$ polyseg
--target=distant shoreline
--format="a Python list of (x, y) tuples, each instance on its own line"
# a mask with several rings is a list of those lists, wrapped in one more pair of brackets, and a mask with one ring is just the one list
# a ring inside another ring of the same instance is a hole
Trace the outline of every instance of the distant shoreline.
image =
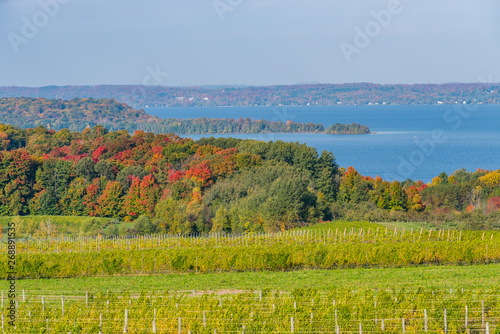
[[(448, 107), (458, 105), (464, 105), (462, 104), (384, 104), (374, 104), (370, 105), (366, 104), (362, 105), (351, 105), (344, 104), (340, 105), (284, 105), (280, 106), (274, 105), (268, 105), (246, 106), (169, 106), (139, 107), (145, 109), (159, 108), (172, 109), (190, 109), (219, 108), (282, 108), (291, 108), (308, 107), (306, 108), (325, 107), (339, 108), (348, 107), (392, 107), (409, 106), (422, 107), (427, 106)], [(485, 106), (496, 106), (500, 107), (500, 103), (476, 103), (472, 104), (464, 104), (470, 106), (484, 105)]]
[(396, 105), (459, 105), (500, 104), (500, 83), (458, 83), (436, 84), (388, 84), (358, 83), (344, 83), (340, 84), (314, 84), (251, 86), (236, 87), (229, 85), (210, 88), (202, 86), (183, 87), (130, 85), (61, 86), (31, 87), (0, 87), (0, 97), (25, 97), (70, 100), (74, 98), (114, 99), (137, 108), (146, 108), (160, 107), (164, 108), (187, 107), (255, 107), (330, 106)]

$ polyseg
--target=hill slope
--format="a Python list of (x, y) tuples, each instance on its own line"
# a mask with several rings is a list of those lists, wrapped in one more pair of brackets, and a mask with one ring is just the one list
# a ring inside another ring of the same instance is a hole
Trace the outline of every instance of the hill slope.
[(431, 104), (480, 103), (500, 103), (500, 84), (496, 83), (432, 84), (404, 85), (384, 85), (365, 83), (354, 83), (352, 84), (311, 84), (282, 86), (238, 87), (178, 87), (118, 85), (84, 86), (53, 86), (33, 88), (27, 87), (0, 87), (0, 97), (41, 97), (53, 99), (71, 99), (76, 97), (83, 98), (91, 97), (96, 98), (115, 99), (135, 107), (158, 106), (206, 106), (305, 105), (339, 105), (395, 104), (399, 105), (410, 104)]
[(50, 100), (43, 98), (2, 98), (0, 102), (0, 122), (24, 128), (36, 127), (41, 125), (51, 129), (58, 130), (66, 128), (72, 131), (81, 131), (88, 127), (92, 128), (97, 125), (103, 125), (110, 130), (127, 130), (132, 132), (138, 130), (160, 133), (195, 134), (242, 133), (260, 133), (283, 132), (291, 133), (306, 132), (324, 132), (330, 134), (361, 134), (370, 132), (368, 127), (357, 124), (345, 125), (337, 124), (335, 129), (326, 129), (322, 124), (289, 122), (243, 119), (217, 119), (201, 118), (185, 120), (181, 119), (162, 119), (148, 114), (141, 110), (136, 110), (125, 104), (114, 100), (86, 98), (75, 98), (71, 100)]

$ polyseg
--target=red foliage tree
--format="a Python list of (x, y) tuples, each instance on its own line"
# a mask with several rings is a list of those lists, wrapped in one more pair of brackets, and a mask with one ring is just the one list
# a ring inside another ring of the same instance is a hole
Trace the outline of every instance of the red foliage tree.
[(86, 213), (91, 216), (96, 216), (97, 214), (97, 202), (99, 190), (99, 188), (95, 181), (94, 183), (88, 186), (86, 190), (86, 194), (83, 199), (83, 201), (87, 209), (86, 208)]
[(201, 164), (193, 166), (189, 169), (186, 172), (186, 176), (192, 180), (196, 182), (197, 182), (200, 187), (204, 187), (210, 185), (212, 182), (211, 177), (212, 179), (212, 172), (208, 166), (204, 163)]
[(487, 213), (500, 210), (500, 197), (496, 196), (494, 196), (488, 200), (487, 207)]
[(93, 161), (98, 160), (101, 155), (107, 152), (107, 148), (103, 146), (100, 146), (99, 148), (92, 153), (92, 158), (95, 160)]
[(152, 175), (148, 175), (143, 178), (142, 182), (138, 177), (132, 177), (132, 183), (125, 200), (124, 209), (126, 216), (129, 218), (135, 219), (141, 215), (153, 216), (155, 206), (160, 193), (160, 188), (156, 183)]
[(108, 182), (101, 196), (97, 200), (96, 210), (95, 211), (97, 215), (105, 217), (109, 217), (120, 218), (122, 211), (122, 188), (119, 182), (115, 181), (111, 181), (113, 182)]

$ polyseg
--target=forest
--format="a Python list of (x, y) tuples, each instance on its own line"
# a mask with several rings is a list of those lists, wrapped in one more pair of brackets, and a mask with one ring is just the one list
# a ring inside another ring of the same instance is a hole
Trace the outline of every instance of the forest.
[(95, 99), (91, 98), (66, 100), (50, 100), (42, 98), (2, 98), (0, 102), (0, 122), (24, 128), (33, 128), (41, 125), (54, 130), (68, 129), (72, 131), (79, 131), (99, 125), (103, 125), (110, 130), (125, 130), (132, 132), (138, 130), (157, 133), (195, 134), (261, 133), (322, 133), (343, 135), (348, 134), (366, 134), (371, 132), (368, 127), (357, 124), (336, 124), (327, 129), (322, 124), (306, 123), (297, 123), (289, 120), (284, 122), (280, 121), (254, 120), (249, 118), (229, 119), (202, 118), (190, 119), (162, 119), (148, 114), (141, 110), (137, 110), (115, 100)]
[[(130, 135), (126, 130), (109, 131), (101, 125), (75, 133), (66, 129), (58, 131), (41, 126), (26, 129), (5, 125), (0, 125), (0, 216), (29, 215), (54, 215), (100, 217), (108, 217), (119, 221), (136, 222), (126, 234), (165, 232), (174, 233), (281, 231), (304, 225), (335, 219), (379, 221), (388, 220), (430, 220), (467, 222), (467, 229), (499, 228), (500, 188), (500, 172), (481, 170), (471, 172), (459, 170), (450, 175), (443, 173), (426, 184), (421, 181), (408, 180), (401, 182), (363, 176), (352, 167), (345, 169), (338, 166), (332, 153), (324, 150), (320, 155), (315, 149), (299, 143), (269, 142), (228, 138), (203, 138), (197, 141), (177, 136), (136, 131)], [(87, 234), (102, 232), (102, 226), (87, 227)]]
[(370, 133), (370, 129), (366, 126), (355, 123), (345, 125), (347, 124), (336, 123), (327, 128), (325, 131), (326, 134), (366, 134)]

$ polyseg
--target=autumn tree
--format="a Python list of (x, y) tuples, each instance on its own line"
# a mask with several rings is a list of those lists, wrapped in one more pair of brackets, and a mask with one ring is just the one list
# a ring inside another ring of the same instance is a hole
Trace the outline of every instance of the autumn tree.
[(29, 210), (28, 203), (34, 192), (33, 187), (36, 176), (36, 171), (39, 164), (25, 149), (19, 149), (11, 152), (0, 153), (0, 215), (20, 215), (27, 214)]
[(116, 181), (111, 181), (113, 182), (108, 182), (102, 194), (97, 199), (95, 214), (99, 216), (106, 217), (120, 218), (122, 215), (122, 206), (123, 200), (122, 195), (123, 191), (120, 183)]
[(404, 210), (406, 209), (407, 201), (405, 192), (402, 190), (401, 185), (399, 181), (393, 181), (390, 186), (390, 200), (389, 205), (390, 209), (398, 211), (400, 210)]
[(487, 213), (495, 212), (496, 211), (500, 210), (500, 197), (496, 196), (489, 199), (487, 205)]
[(124, 209), (126, 216), (134, 219), (142, 215), (152, 216), (154, 213), (155, 205), (160, 193), (160, 190), (152, 175), (147, 175), (141, 180), (136, 177), (132, 177), (132, 182), (124, 203)]

